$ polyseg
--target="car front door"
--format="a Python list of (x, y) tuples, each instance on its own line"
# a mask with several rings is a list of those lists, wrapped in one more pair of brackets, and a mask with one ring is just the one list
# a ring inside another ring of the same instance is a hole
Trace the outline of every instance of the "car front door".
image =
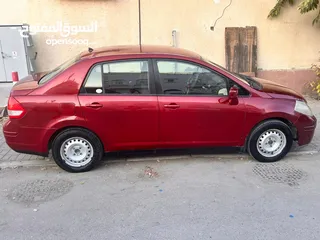
[(150, 60), (140, 59), (142, 60), (135, 60), (115, 61), (96, 64), (90, 69), (79, 95), (79, 99), (81, 106), (89, 127), (100, 137), (107, 151), (122, 150), (145, 148), (153, 147), (157, 143), (158, 137), (158, 117), (159, 111), (157, 99), (154, 86), (153, 75), (149, 70)]
[(176, 60), (154, 59), (154, 63), (157, 82), (158, 99), (160, 112), (159, 119), (159, 141), (165, 146), (175, 146), (179, 147), (194, 146), (237, 146), (241, 143), (243, 127), (245, 119), (245, 108), (243, 99), (239, 96), (237, 104), (229, 104), (228, 99), (228, 92), (232, 83), (230, 79), (203, 66), (192, 62)]

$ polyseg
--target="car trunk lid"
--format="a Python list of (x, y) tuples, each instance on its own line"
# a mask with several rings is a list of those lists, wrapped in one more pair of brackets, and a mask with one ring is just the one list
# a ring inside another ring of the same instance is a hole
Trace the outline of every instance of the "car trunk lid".
[(46, 73), (47, 72), (39, 72), (41, 73), (37, 73), (29, 75), (21, 79), (12, 87), (11, 92), (11, 96), (26, 95), (27, 95), (37, 88), (39, 87), (38, 82)]

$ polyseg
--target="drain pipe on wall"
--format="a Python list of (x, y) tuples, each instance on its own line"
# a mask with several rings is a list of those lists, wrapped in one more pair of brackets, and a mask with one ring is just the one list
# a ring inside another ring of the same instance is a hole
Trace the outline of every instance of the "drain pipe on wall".
[(177, 39), (178, 31), (174, 29), (173, 31), (172, 29), (172, 47), (178, 47), (178, 40)]

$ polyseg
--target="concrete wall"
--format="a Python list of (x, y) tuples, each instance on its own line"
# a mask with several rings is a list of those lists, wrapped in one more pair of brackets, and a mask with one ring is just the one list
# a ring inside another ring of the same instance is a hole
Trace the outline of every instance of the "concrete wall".
[[(195, 51), (220, 64), (225, 66), (224, 35), (224, 27), (233, 27), (258, 26), (258, 60), (259, 76), (266, 76), (271, 79), (281, 75), (299, 70), (299, 74), (288, 75), (284, 82), (290, 84), (290, 78), (295, 77), (294, 82), (298, 82), (296, 89), (300, 91), (301, 86), (311, 77), (315, 76), (309, 72), (310, 65), (318, 60), (320, 47), (319, 41), (320, 37), (320, 29), (311, 25), (315, 12), (301, 16), (295, 7), (288, 7), (279, 18), (272, 20), (267, 19), (268, 13), (277, 0), (234, 0), (230, 7), (226, 10), (223, 18), (218, 21), (214, 31), (210, 31), (210, 27), (221, 14), (224, 8), (229, 4), (229, 0), (220, 0), (220, 4), (215, 4), (213, 0), (141, 0), (142, 12), (142, 39), (144, 44), (155, 44), (168, 45), (172, 44), (172, 30), (176, 29), (178, 33), (178, 46), (184, 48)], [(52, 25), (59, 21), (67, 22), (73, 25), (85, 25), (93, 21), (98, 21), (98, 31), (94, 33), (81, 33), (75, 37), (89, 39), (93, 48), (106, 45), (125, 44), (138, 44), (138, 0), (48, 0), (44, 1), (34, 0), (0, 0), (0, 7), (6, 9), (0, 13), (0, 24), (18, 24), (27, 23), (31, 25), (38, 24)], [(83, 45), (62, 45), (50, 46), (45, 43), (47, 38), (60, 38), (59, 34), (38, 33), (34, 38), (38, 53), (37, 66), (40, 71), (50, 69), (87, 47)]]

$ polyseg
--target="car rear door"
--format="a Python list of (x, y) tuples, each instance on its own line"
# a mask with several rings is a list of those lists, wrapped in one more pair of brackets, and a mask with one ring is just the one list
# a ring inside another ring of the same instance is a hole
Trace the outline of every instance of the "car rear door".
[(152, 68), (150, 68), (151, 61), (147, 59), (133, 59), (100, 63), (92, 66), (81, 89), (79, 96), (79, 100), (89, 128), (99, 135), (103, 142), (106, 151), (148, 148), (153, 146), (157, 143), (158, 137), (158, 114), (159, 112), (157, 98), (154, 85)]
[(243, 141), (243, 127), (245, 119), (245, 108), (243, 98), (247, 96), (240, 96), (237, 104), (229, 104), (228, 99), (228, 91), (230, 87), (230, 79), (203, 66), (192, 62), (177, 60), (154, 59), (153, 61), (155, 72), (159, 106), (160, 111), (159, 120), (159, 141), (166, 146), (177, 146), (181, 147), (188, 146), (237, 146)]

